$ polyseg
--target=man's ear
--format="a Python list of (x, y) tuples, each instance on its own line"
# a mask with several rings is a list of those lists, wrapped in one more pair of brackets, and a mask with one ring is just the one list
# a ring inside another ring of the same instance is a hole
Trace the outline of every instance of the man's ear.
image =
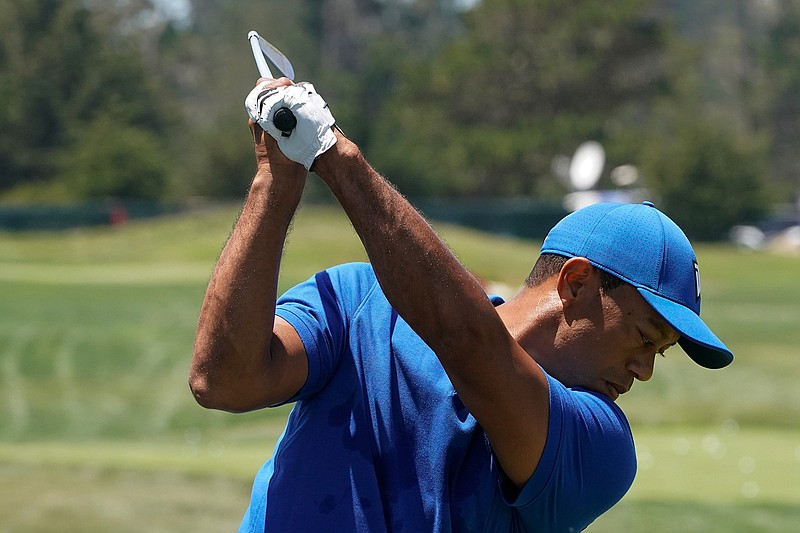
[(557, 290), (563, 305), (569, 306), (581, 297), (590, 296), (599, 289), (599, 273), (587, 258), (579, 257), (575, 257), (568, 260), (562, 268), (559, 274), (557, 282)]

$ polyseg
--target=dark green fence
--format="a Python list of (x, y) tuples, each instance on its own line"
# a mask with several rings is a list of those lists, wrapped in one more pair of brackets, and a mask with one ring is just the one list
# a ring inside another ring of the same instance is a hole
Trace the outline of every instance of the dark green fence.
[(412, 203), (430, 220), (452, 223), (492, 233), (534, 239), (543, 239), (552, 226), (568, 213), (560, 204), (522, 199), (490, 199), (485, 201), (473, 200), (417, 200)]
[(58, 230), (89, 226), (123, 224), (129, 220), (145, 218), (178, 212), (181, 208), (175, 204), (148, 202), (135, 202), (105, 201), (66, 205), (0, 205), (0, 229), (16, 231), (23, 230)]
[[(462, 200), (429, 200), (415, 200), (414, 204), (430, 220), (452, 223), (492, 233), (535, 239), (542, 239), (552, 226), (567, 213), (559, 204), (520, 199)], [(66, 205), (0, 205), (0, 229), (15, 231), (40, 230), (59, 230), (91, 226), (121, 224), (133, 219), (141, 219), (184, 211), (188, 207), (172, 203), (105, 201)]]

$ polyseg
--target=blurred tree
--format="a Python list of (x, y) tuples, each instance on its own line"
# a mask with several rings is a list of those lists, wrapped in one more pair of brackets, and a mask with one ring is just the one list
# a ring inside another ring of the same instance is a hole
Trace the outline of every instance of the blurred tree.
[(758, 222), (767, 212), (774, 192), (770, 153), (774, 135), (768, 120), (764, 120), (772, 94), (771, 84), (764, 76), (764, 68), (758, 58), (758, 44), (766, 20), (770, 17), (767, 4), (738, 0), (718, 6), (684, 0), (670, 0), (672, 11), (678, 22), (683, 38), (672, 42), (669, 53), (674, 68), (670, 77), (673, 89), (670, 94), (654, 103), (648, 122), (648, 134), (638, 161), (644, 170), (646, 185), (660, 195), (661, 205), (694, 239), (711, 240), (724, 238), (734, 224)]
[(800, 195), (800, 154), (797, 149), (800, 144), (800, 72), (800, 0), (777, 0), (771, 3), (773, 11), (768, 12), (766, 36), (760, 49), (760, 64), (763, 70), (764, 84), (768, 89), (769, 95), (761, 121), (761, 126), (769, 130), (772, 134), (773, 141), (771, 149), (774, 175), (776, 184), (782, 191), (784, 199)]
[[(250, 28), (259, 31), (286, 52), (295, 65), (298, 79), (312, 80), (331, 105), (341, 126), (360, 144), (374, 163), (410, 195), (559, 197), (564, 189), (550, 176), (553, 156), (572, 153), (579, 143), (592, 138), (604, 143), (610, 164), (642, 163), (649, 188), (669, 196), (687, 184), (656, 155), (659, 145), (698, 161), (673, 135), (688, 135), (734, 166), (747, 153), (759, 169), (771, 135), (775, 167), (785, 181), (797, 180), (793, 144), (796, 127), (794, 93), (799, 87), (795, 45), (800, 0), (776, 0), (768, 4), (739, 0), (717, 7), (709, 0), (623, 0), (612, 5), (598, 0), (559, 1), (485, 0), (473, 4), (459, 0), (192, 0), (188, 16), (171, 20), (155, 0), (130, 0), (108, 3), (79, 0), (8, 0), (0, 8), (0, 192), (22, 183), (59, 182), (61, 194), (102, 194), (240, 196), (250, 181), (254, 165), (242, 102), (257, 76), (245, 37)], [(148, 176), (138, 188), (131, 185), (134, 174), (104, 175), (94, 187), (77, 177), (109, 157), (136, 163)], [(713, 129), (730, 130), (732, 137), (711, 136)], [(109, 127), (111, 116), (117, 131), (97, 133)], [(675, 33), (670, 21), (676, 20), (682, 33)]]
[[(142, 131), (153, 140), (149, 150), (139, 155), (137, 161), (148, 167), (160, 167), (158, 179), (166, 180), (165, 164), (171, 117), (158, 81), (145, 70), (138, 50), (115, 29), (96, 23), (95, 14), (76, 0), (9, 0), (0, 11), (0, 138), (0, 191), (22, 183), (74, 180), (66, 175), (82, 166), (71, 157), (83, 160), (101, 136), (87, 134), (94, 131), (100, 117), (113, 117), (113, 122), (100, 121), (110, 129), (105, 135), (122, 146), (126, 141), (121, 137), (128, 133), (140, 136), (131, 139), (131, 145), (140, 145)], [(118, 190), (136, 195), (143, 190), (124, 187)], [(107, 172), (134, 172), (117, 168)]]
[(767, 137), (743, 133), (727, 122), (712, 122), (686, 110), (669, 118), (667, 127), (651, 137), (641, 156), (640, 163), (652, 186), (660, 194), (659, 206), (673, 218), (693, 240), (723, 240), (733, 225), (760, 221), (768, 209), (767, 185), (768, 177)]
[(664, 50), (669, 27), (648, 13), (648, 1), (628, 0), (614, 3), (614, 10), (601, 0), (584, 0), (566, 3), (553, 0), (526, 2), (515, 0), (486, 0), (468, 14), (468, 31), (431, 64), (407, 70), (403, 86), (375, 132), (374, 159), (386, 173), (410, 194), (489, 195), (556, 194), (555, 182), (549, 175), (552, 156), (570, 152), (581, 142), (588, 139), (614, 144), (614, 131), (639, 130), (641, 114), (647, 110), (649, 100), (667, 90)]
[(109, 198), (158, 200), (164, 196), (168, 168), (164, 150), (156, 133), (152, 130), (117, 120), (117, 116), (98, 116), (90, 122), (70, 130), (77, 139), (60, 155), (61, 180), (66, 186), (72, 199), (98, 199)]

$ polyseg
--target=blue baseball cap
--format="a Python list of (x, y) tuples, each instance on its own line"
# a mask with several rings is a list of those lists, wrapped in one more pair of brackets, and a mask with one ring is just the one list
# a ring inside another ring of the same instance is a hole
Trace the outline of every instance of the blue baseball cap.
[(633, 285), (654, 310), (681, 335), (679, 345), (698, 364), (707, 368), (722, 368), (732, 362), (734, 356), (709, 328), (700, 317), (700, 304), (701, 300), (699, 270), (696, 256), (688, 239), (680, 228), (650, 202), (639, 204), (603, 203), (591, 205), (568, 215), (552, 228), (543, 243), (541, 252), (571, 257), (584, 257), (597, 267)]

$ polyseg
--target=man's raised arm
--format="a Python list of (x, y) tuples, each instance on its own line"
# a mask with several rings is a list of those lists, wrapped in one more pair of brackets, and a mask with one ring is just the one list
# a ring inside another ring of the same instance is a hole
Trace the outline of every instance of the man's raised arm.
[(540, 368), (511, 336), (478, 281), (466, 270), (423, 218), (396, 190), (369, 165), (355, 144), (337, 133), (337, 144), (317, 158), (314, 170), (327, 184), (340, 202), (361, 239), (384, 292), (392, 305), (438, 356), (462, 400), (484, 429), (506, 474), (517, 486), (525, 483), (534, 471), (544, 447), (548, 428), (549, 399), (546, 379)]
[[(219, 258), (206, 292), (200, 314), (189, 381), (196, 400), (205, 407), (234, 411), (247, 411), (285, 401), (300, 389), (307, 377), (307, 361), (302, 343), (293, 328), (280, 319), (274, 318), (280, 260), (287, 231), (302, 194), (307, 173), (303, 166), (288, 159), (279, 151), (274, 140), (257, 125), (251, 122), (258, 168), (241, 214)], [(266, 87), (287, 85), (290, 81), (284, 79), (271, 82)]]

